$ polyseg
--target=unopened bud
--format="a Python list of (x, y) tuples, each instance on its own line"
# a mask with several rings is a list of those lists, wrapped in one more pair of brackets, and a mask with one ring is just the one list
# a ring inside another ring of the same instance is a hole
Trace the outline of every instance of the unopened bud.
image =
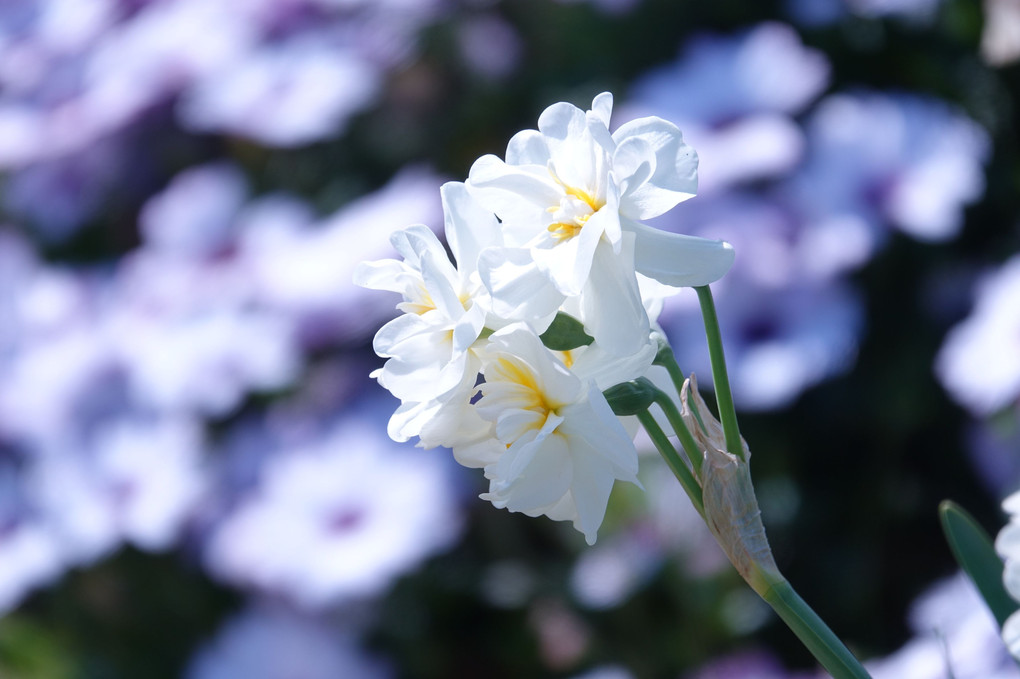
[(684, 383), (681, 395), (682, 410), (681, 414), (701, 450), (690, 452), (702, 456), (699, 482), (702, 488), (705, 520), (712, 533), (742, 577), (757, 590), (762, 575), (780, 577), (764, 529), (749, 470), (750, 451), (741, 437), (743, 458), (725, 450), (725, 438), (722, 426), (712, 414), (698, 392), (696, 378), (692, 375)]
[(654, 401), (657, 389), (650, 381), (643, 377), (628, 382), (622, 383), (606, 389), (603, 393), (614, 413), (619, 416), (636, 415), (647, 410)]

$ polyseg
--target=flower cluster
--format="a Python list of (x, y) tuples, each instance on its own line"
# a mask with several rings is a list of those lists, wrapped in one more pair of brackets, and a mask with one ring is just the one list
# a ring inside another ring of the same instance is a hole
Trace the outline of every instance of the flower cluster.
[(610, 133), (611, 94), (603, 92), (586, 112), (568, 103), (553, 104), (540, 115), (537, 130), (524, 130), (510, 139), (505, 159), (486, 154), (472, 165), (467, 182), (450, 182), (441, 187), (446, 239), (455, 260), (452, 264), (438, 238), (423, 225), (394, 233), (392, 243), (403, 259), (364, 263), (354, 276), (358, 285), (401, 293), (400, 315), (379, 330), (373, 348), (388, 361), (372, 375), (402, 402), (390, 421), (389, 434), (401, 442), (417, 436), (424, 447), (447, 446), (464, 466), (483, 468), (491, 486), (482, 497), (512, 511), (570, 521), (593, 544), (615, 479), (636, 483), (637, 459), (631, 435), (609, 407), (602, 390), (646, 374), (658, 350), (652, 335), (660, 300), (681, 286), (705, 285), (720, 278), (733, 263), (733, 250), (727, 243), (655, 230), (641, 222), (665, 213), (697, 190), (697, 156), (674, 125), (656, 116), (632, 120)]

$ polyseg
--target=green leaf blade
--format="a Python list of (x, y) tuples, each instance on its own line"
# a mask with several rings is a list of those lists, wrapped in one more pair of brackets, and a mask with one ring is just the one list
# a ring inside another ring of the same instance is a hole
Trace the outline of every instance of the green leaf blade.
[(939, 505), (940, 520), (948, 543), (958, 563), (975, 585), (986, 602), (1001, 627), (1009, 616), (1018, 609), (1018, 603), (1012, 599), (1003, 584), (1004, 563), (996, 552), (991, 538), (969, 513), (953, 502), (946, 500)]

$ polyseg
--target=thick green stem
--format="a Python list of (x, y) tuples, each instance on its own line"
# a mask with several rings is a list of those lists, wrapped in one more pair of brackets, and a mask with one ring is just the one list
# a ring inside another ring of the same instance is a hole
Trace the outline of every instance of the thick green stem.
[(828, 672), (836, 679), (870, 679), (870, 676), (858, 660), (815, 612), (797, 593), (786, 579), (772, 575), (760, 574), (760, 577), (754, 577), (748, 582), (755, 590), (776, 612)]
[(704, 519), (704, 511), (701, 487), (695, 479), (687, 465), (677, 452), (673, 445), (654, 417), (649, 411), (645, 410), (637, 414), (639, 420), (646, 430), (657, 449), (665, 460), (690, 498), (697, 511)]
[(723, 345), (716, 311), (712, 294), (708, 286), (695, 287), (702, 312), (710, 355), (714, 387), (719, 414), (719, 418), (723, 428), (727, 450), (744, 461), (744, 454), (726, 367)]

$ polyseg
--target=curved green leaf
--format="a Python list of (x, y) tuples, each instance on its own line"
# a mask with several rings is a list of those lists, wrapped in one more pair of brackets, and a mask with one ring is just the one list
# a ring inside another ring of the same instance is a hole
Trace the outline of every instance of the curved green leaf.
[(1009, 616), (1017, 610), (1018, 606), (1005, 589), (1003, 583), (1004, 563), (995, 550), (991, 538), (969, 513), (952, 501), (946, 500), (939, 505), (939, 513), (944, 533), (956, 560), (974, 583), (1001, 627)]

